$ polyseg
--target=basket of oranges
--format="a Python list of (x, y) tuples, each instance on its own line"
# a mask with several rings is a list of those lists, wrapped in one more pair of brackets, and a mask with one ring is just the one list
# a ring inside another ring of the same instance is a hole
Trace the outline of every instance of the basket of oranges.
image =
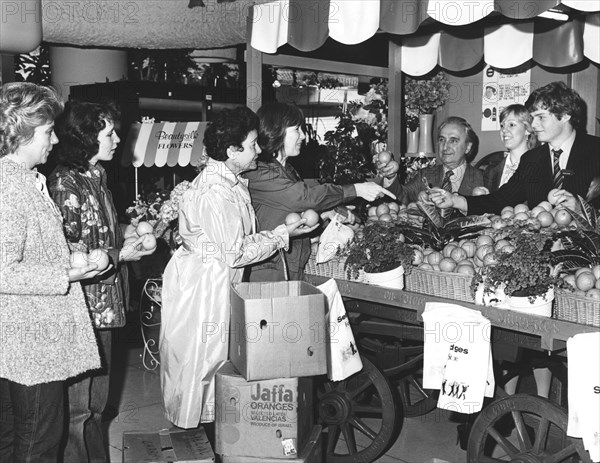
[(556, 292), (556, 297), (555, 318), (572, 322), (600, 327), (600, 265), (597, 265), (592, 268), (585, 267), (580, 269), (573, 275), (565, 277), (565, 282), (572, 286), (575, 291), (571, 292), (562, 289)]
[(474, 297), (471, 291), (471, 286), (472, 276), (464, 274), (429, 270), (417, 267), (412, 269), (411, 273), (406, 275), (405, 280), (406, 290), (461, 301), (470, 302), (474, 302)]

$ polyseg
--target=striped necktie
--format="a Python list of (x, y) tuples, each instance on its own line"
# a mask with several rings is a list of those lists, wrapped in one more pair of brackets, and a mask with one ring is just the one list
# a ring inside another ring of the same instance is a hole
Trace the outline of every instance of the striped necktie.
[[(454, 174), (453, 170), (448, 170), (450, 171), (447, 171), (442, 182), (441, 188), (452, 194), (452, 184), (450, 179)], [(448, 208), (446, 209), (441, 209), (439, 214), (443, 217), (442, 218), (446, 219), (450, 216), (452, 212), (452, 208)]]
[(561, 149), (556, 150), (551, 150), (553, 154), (553, 160), (554, 160), (553, 164), (554, 168), (553, 177), (553, 183), (555, 188), (562, 189), (562, 185), (563, 181), (562, 172), (559, 163), (560, 157), (562, 153)]
[(454, 174), (453, 170), (448, 170), (445, 175), (442, 183), (441, 188), (449, 192), (450, 193), (452, 193), (452, 184), (450, 179)]

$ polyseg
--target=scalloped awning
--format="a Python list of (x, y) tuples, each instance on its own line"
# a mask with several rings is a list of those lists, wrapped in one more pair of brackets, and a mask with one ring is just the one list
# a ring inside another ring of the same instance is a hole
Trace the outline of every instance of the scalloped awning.
[[(253, 6), (253, 25), (251, 45), (264, 53), (276, 53), (279, 46), (287, 43), (302, 51), (312, 51), (322, 46), (328, 37), (349, 45), (365, 41), (379, 31), (402, 36), (402, 72), (415, 76), (427, 74), (438, 65), (450, 71), (469, 70), (483, 59), (490, 65), (504, 69), (513, 68), (532, 59), (540, 65), (555, 68), (570, 66), (586, 59), (600, 63), (600, 0), (539, 0), (535, 2), (525, 2), (521, 0), (353, 0), (349, 1), (313, 0), (279, 0)], [(554, 7), (573, 14), (574, 18), (564, 21), (532, 19)], [(503, 24), (489, 25), (488, 19), (501, 16), (517, 20), (532, 20)], [(419, 27), (432, 27), (437, 31), (420, 34)]]

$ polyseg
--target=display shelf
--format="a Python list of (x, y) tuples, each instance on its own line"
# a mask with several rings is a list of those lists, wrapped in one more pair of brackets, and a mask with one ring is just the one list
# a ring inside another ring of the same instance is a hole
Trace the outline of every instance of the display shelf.
[[(402, 290), (397, 290), (344, 280), (336, 280), (341, 296), (361, 302), (357, 304), (350, 303), (347, 311), (362, 313), (383, 319), (401, 322), (415, 320), (422, 323), (421, 317), (427, 302), (441, 302), (452, 303), (478, 311), (490, 321), (493, 327), (499, 328), (515, 333), (523, 333), (539, 338), (539, 348), (546, 350), (553, 351), (564, 349), (568, 338), (580, 333), (599, 332), (600, 328), (596, 327), (522, 313), (506, 309), (478, 305), (466, 302), (453, 300)], [(305, 280), (314, 285), (318, 285), (326, 282), (328, 278), (305, 274)], [(407, 314), (406, 310), (413, 312), (414, 316)], [(529, 345), (534, 344), (528, 339)]]

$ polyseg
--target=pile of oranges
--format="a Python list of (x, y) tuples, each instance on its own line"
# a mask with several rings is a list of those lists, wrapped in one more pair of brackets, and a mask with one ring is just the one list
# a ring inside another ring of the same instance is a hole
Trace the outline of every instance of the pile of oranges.
[(583, 267), (579, 269), (573, 274), (568, 275), (564, 277), (564, 281), (573, 287), (574, 291), (578, 295), (597, 300), (600, 300), (600, 264), (590, 267)]
[(393, 222), (397, 222), (401, 221), (408, 222), (412, 222), (420, 226), (423, 220), (415, 203), (411, 203), (407, 205), (399, 204), (395, 202), (388, 202), (386, 203), (382, 203), (376, 206), (371, 206), (368, 210), (368, 221)]
[(498, 252), (509, 253), (514, 252), (514, 247), (506, 240), (499, 237), (496, 239), (489, 235), (484, 234), (474, 239), (465, 239), (458, 242), (450, 242), (441, 251), (436, 251), (430, 248), (426, 248), (423, 250), (416, 249), (413, 264), (419, 268), (426, 270), (431, 270), (443, 272), (450, 272), (468, 275), (473, 275), (476, 268), (489, 265), (493, 265), (497, 262)]

